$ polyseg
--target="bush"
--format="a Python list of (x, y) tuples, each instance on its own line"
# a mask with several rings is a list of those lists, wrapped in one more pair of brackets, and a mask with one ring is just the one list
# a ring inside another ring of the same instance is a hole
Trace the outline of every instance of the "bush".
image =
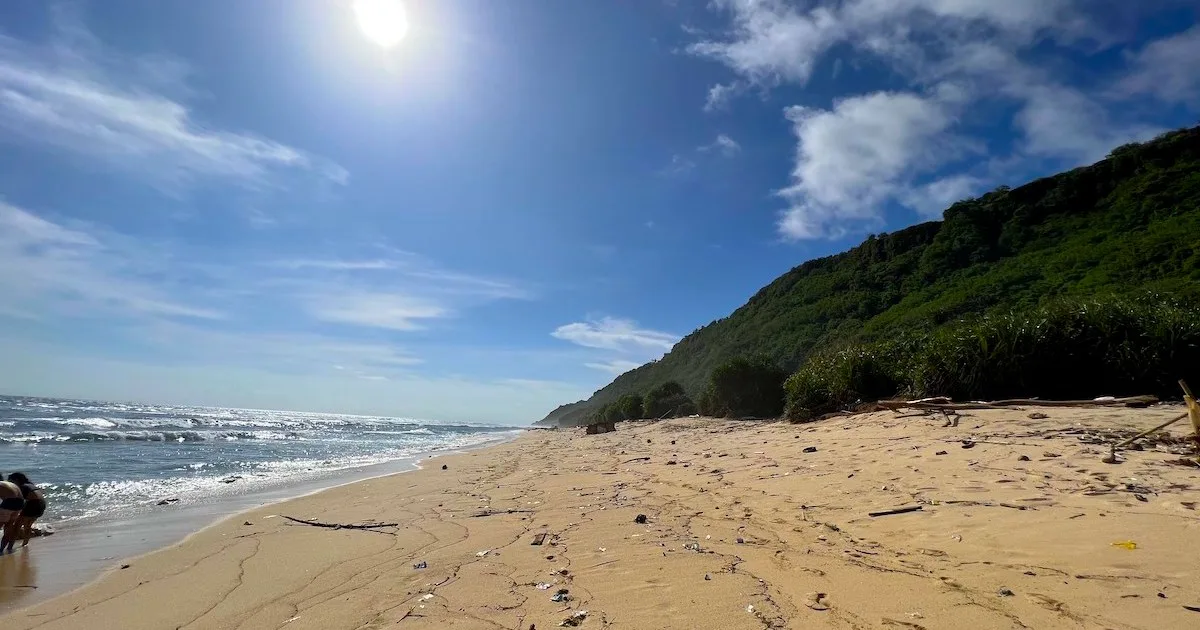
[(704, 416), (715, 417), (723, 417), (727, 414), (727, 410), (720, 406), (717, 399), (714, 391), (710, 385), (704, 389), (697, 401), (697, 407), (700, 414)]
[(906, 381), (898, 344), (854, 345), (835, 351), (822, 352), (810, 357), (785, 382), (787, 418), (794, 420), (807, 420), (815, 414), (825, 413), (864, 401), (893, 396), (904, 387)]
[(1139, 299), (1106, 298), (1087, 301), (1060, 301), (1044, 306), (949, 323), (936, 331), (884, 343), (856, 346), (810, 356), (786, 382), (788, 418), (802, 420), (859, 402), (902, 395), (921, 396), (948, 396), (957, 400), (990, 400), (1007, 398), (1088, 399), (1101, 395), (1153, 394), (1166, 398), (1179, 397), (1178, 378), (1200, 383), (1200, 308), (1182, 305), (1153, 294)]
[(723, 411), (722, 415), (730, 417), (776, 417), (782, 414), (784, 406), (784, 393), (783, 386), (787, 373), (772, 361), (764, 357), (747, 358), (737, 357), (719, 366), (711, 373), (709, 389), (712, 399), (712, 409), (714, 413)]
[(668, 381), (649, 391), (644, 398), (642, 416), (648, 418), (680, 417), (695, 413), (695, 406), (689, 398), (681, 385), (673, 381)]
[(1173, 397), (1179, 396), (1177, 379), (1195, 380), (1200, 373), (1200, 308), (1180, 306), (1154, 295), (1138, 300), (1118, 299), (1060, 302), (1027, 311), (985, 317), (951, 326), (930, 335), (923, 352), (914, 358), (912, 390), (925, 395), (947, 395), (957, 399), (991, 399), (1035, 396), (1050, 399), (1078, 399), (1106, 395), (1132, 395), (1148, 393)]
[(641, 395), (636, 393), (621, 396), (614, 404), (622, 420), (635, 420), (643, 417), (643, 400)]

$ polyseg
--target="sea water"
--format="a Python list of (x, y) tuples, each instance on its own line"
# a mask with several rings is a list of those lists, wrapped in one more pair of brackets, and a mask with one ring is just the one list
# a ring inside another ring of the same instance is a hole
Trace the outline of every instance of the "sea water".
[(119, 517), (200, 503), (215, 503), (250, 494), (278, 494), (290, 486), (312, 486), (324, 479), (346, 479), (346, 471), (413, 457), (425, 453), (466, 448), (510, 437), (515, 428), (482, 424), (453, 424), (414, 419), (258, 410), (116, 403), (7, 396), (0, 396), (0, 473), (24, 472), (42, 489), (50, 506), (44, 521), (68, 528), (91, 519)]

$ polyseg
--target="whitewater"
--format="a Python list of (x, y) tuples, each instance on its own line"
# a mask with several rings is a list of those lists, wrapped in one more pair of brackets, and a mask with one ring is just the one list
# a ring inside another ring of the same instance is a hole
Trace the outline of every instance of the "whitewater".
[(43, 489), (50, 507), (45, 520), (62, 525), (98, 517), (125, 516), (191, 504), (221, 502), (238, 496), (279, 490), (290, 485), (311, 484), (345, 471), (401, 460), (411, 460), (422, 454), (473, 447), (512, 436), (514, 428), (482, 424), (453, 424), (411, 419), (276, 411), (114, 403), (7, 396), (0, 396), (0, 473), (25, 472)]

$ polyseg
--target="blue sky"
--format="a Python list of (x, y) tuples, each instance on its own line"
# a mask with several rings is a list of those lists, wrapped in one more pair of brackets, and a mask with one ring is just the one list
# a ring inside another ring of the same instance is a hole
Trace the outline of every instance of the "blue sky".
[(4, 2), (0, 12), (0, 389), (6, 393), (381, 414), (451, 420), (528, 422), (559, 404), (585, 397), (623, 370), (660, 356), (681, 336), (732, 311), (769, 280), (804, 260), (844, 250), (866, 236), (934, 218), (953, 201), (1101, 158), (1114, 146), (1195, 122), (1200, 105), (1200, 6), (1196, 1), (1052, 0), (750, 0), (607, 2), (408, 0), (408, 36), (389, 49), (364, 38), (349, 0), (103, 1), (77, 3)]

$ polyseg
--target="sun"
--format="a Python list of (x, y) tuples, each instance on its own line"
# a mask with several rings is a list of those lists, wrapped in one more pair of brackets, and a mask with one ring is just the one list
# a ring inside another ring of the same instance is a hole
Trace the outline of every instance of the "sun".
[(391, 48), (404, 39), (408, 29), (408, 21), (404, 6), (400, 0), (354, 0), (353, 7), (359, 26), (365, 37), (383, 48)]

